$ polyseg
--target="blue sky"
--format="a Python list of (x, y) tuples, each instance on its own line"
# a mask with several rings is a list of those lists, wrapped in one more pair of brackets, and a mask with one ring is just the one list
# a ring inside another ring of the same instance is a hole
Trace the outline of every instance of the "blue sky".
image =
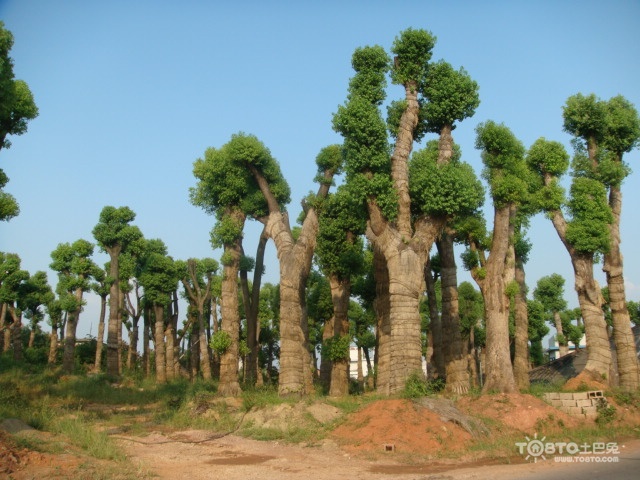
[[(569, 95), (594, 93), (605, 100), (620, 93), (640, 109), (640, 2), (612, 0), (604, 7), (596, 1), (323, 1), (180, 1), (0, 0), (0, 18), (16, 37), (12, 54), (16, 76), (28, 82), (40, 111), (24, 136), (11, 138), (12, 148), (0, 152), (0, 165), (11, 179), (5, 190), (19, 199), (21, 214), (0, 227), (0, 251), (18, 253), (27, 271), (47, 270), (51, 252), (59, 243), (92, 238), (91, 232), (104, 205), (129, 206), (138, 214), (135, 222), (147, 238), (162, 238), (174, 258), (220, 256), (210, 248), (209, 232), (215, 220), (189, 203), (188, 189), (196, 184), (191, 165), (210, 146), (220, 146), (239, 130), (259, 136), (278, 160), (292, 189), (291, 218), (298, 217), (300, 198), (313, 189), (314, 159), (322, 147), (342, 140), (331, 128), (331, 116), (345, 99), (351, 71), (350, 60), (355, 47), (377, 44), (389, 49), (396, 35), (406, 27), (429, 29), (437, 38), (433, 59), (445, 59), (457, 68), (463, 66), (479, 84), (481, 103), (474, 117), (461, 123), (453, 133), (465, 160), (481, 171), (480, 153), (474, 148), (475, 125), (489, 119), (505, 123), (528, 148), (540, 136), (563, 142), (571, 152), (569, 136), (562, 132), (561, 109)], [(567, 299), (577, 307), (570, 261), (549, 221), (537, 216), (529, 233), (534, 246), (527, 268), (527, 280), (532, 289), (539, 277), (558, 272), (566, 278)], [(628, 299), (640, 300), (640, 255), (633, 242), (639, 235), (640, 171), (629, 177), (623, 187), (622, 236)], [(97, 300), (90, 296), (79, 326), (79, 335), (97, 331)], [(274, 248), (269, 246), (265, 281), (277, 282), (278, 270)], [(254, 252), (260, 226), (247, 228), (245, 251)], [(625, 158), (636, 171), (640, 154), (636, 150)], [(401, 87), (391, 86), (388, 99), (400, 98)], [(605, 284), (600, 265), (594, 266), (599, 280)], [(96, 261), (103, 263), (107, 256), (96, 252)]]

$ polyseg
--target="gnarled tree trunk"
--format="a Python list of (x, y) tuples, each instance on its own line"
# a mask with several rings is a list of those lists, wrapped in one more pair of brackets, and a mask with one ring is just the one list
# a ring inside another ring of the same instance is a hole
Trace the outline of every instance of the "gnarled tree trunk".
[(514, 300), (515, 308), (515, 351), (513, 365), (514, 376), (517, 385), (520, 390), (526, 390), (530, 388), (529, 372), (530, 368), (529, 355), (528, 312), (527, 308), (525, 274), (522, 260), (514, 254), (516, 259), (515, 272), (515, 280), (519, 288)]
[(610, 249), (604, 258), (604, 265), (609, 291), (609, 303), (611, 311), (613, 328), (613, 338), (615, 343), (617, 363), (620, 387), (628, 391), (637, 390), (640, 386), (640, 371), (634, 337), (631, 327), (630, 317), (626, 304), (626, 297), (623, 273), (623, 259), (620, 249), (620, 220), (622, 200), (622, 195), (619, 187), (610, 187), (609, 204), (615, 220), (610, 226), (611, 240)]
[(101, 366), (104, 340), (105, 322), (107, 300), (105, 295), (101, 295), (101, 307), (99, 319), (98, 331), (96, 348), (96, 352), (94, 364), (94, 371), (97, 372), (101, 371)]
[[(348, 310), (350, 298), (351, 287), (349, 279), (341, 280), (334, 275), (330, 275), (329, 280), (333, 305), (334, 317), (333, 338), (336, 340), (342, 337), (349, 335), (349, 327)], [(349, 364), (350, 362), (349, 351), (346, 351), (346, 357), (332, 360), (330, 387), (329, 394), (332, 396), (344, 396), (349, 394)]]
[(154, 336), (156, 379), (157, 383), (166, 383), (167, 379), (166, 362), (166, 349), (164, 335), (165, 335), (164, 306), (160, 304), (154, 304), (154, 313), (155, 319)]

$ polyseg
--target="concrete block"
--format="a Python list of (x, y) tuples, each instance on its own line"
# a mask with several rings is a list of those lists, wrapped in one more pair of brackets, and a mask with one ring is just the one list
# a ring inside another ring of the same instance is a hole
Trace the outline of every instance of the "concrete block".
[(589, 391), (591, 392), (587, 392), (590, 399), (591, 398), (604, 398), (603, 392), (601, 391)]
[(574, 393), (572, 394), (572, 398), (576, 400), (585, 400), (589, 398), (588, 392), (577, 392), (579, 393)]
[(565, 407), (575, 407), (577, 406), (575, 400), (571, 399), (572, 400), (562, 400), (562, 406)]
[(579, 407), (592, 407), (593, 405), (592, 400), (588, 399), (583, 399), (585, 400), (576, 400), (576, 405)]
[(560, 399), (560, 393), (556, 392), (551, 392), (543, 394), (543, 399), (548, 402)]

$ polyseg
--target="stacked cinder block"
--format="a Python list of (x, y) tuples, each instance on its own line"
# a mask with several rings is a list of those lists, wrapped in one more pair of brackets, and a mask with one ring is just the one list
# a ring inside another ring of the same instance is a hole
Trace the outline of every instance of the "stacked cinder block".
[(597, 415), (597, 409), (599, 405), (608, 405), (602, 391), (587, 391), (589, 392), (565, 393), (554, 392), (544, 394), (543, 399), (548, 403), (569, 415), (586, 418), (595, 418)]

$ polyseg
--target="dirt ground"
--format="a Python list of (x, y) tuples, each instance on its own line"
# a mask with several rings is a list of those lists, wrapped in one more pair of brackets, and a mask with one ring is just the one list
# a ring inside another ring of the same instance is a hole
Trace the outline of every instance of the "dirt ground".
[[(98, 461), (68, 446), (62, 447), (60, 453), (40, 453), (24, 446), (54, 439), (49, 434), (36, 431), (17, 421), (3, 426), (12, 434), (0, 431), (0, 478), (16, 480), (37, 479), (130, 479), (134, 478), (243, 480), (248, 478), (283, 479), (313, 478), (319, 480), (342, 478), (362, 479), (393, 478), (411, 479), (484, 478), (491, 476), (494, 480), (513, 478), (514, 472), (529, 473), (539, 469), (562, 468), (562, 465), (535, 465), (527, 463), (514, 449), (489, 453), (474, 447), (491, 430), (490, 435), (523, 436), (541, 432), (548, 434), (589, 421), (570, 417), (531, 395), (510, 394), (462, 398), (455, 403), (445, 401), (433, 403), (396, 399), (375, 401), (337, 421), (339, 410), (325, 403), (282, 405), (250, 412), (242, 420), (253, 425), (281, 428), (313, 418), (318, 426), (338, 424), (325, 438), (300, 444), (288, 444), (281, 441), (258, 441), (231, 434), (226, 435), (204, 430), (176, 430), (158, 429), (139, 436), (116, 432), (111, 435), (127, 454), (126, 468), (113, 466), (114, 462)], [(640, 452), (640, 441), (633, 440), (629, 443)]]

